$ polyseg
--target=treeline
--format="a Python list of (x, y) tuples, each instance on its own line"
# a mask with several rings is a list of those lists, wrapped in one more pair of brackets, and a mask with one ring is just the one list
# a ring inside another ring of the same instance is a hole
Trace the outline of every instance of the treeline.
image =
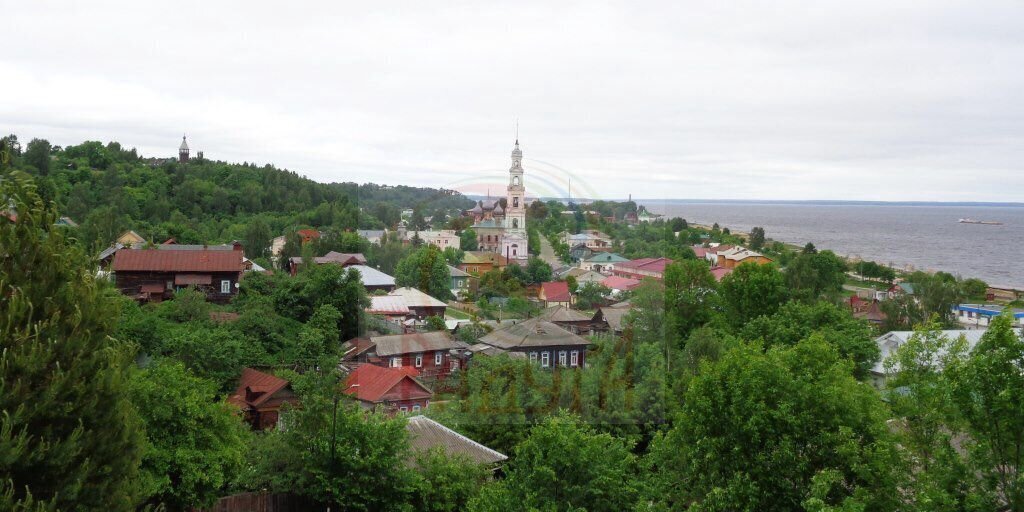
[(295, 172), (253, 163), (236, 164), (195, 158), (182, 165), (175, 159), (146, 158), (116, 142), (89, 141), (66, 147), (55, 146), (43, 139), (33, 139), (23, 146), (13, 134), (0, 139), (0, 172), (11, 169), (21, 170), (35, 177), (39, 192), (45, 201), (57, 203), (58, 211), (82, 225), (77, 237), (91, 249), (105, 246), (124, 230), (132, 229), (156, 243), (173, 237), (180, 243), (218, 243), (244, 238), (247, 228), (257, 219), (266, 224), (275, 236), (305, 226), (343, 230), (392, 228), (401, 220), (401, 211), (406, 208), (450, 215), (473, 204), (467, 198), (450, 190), (354, 183), (318, 183)]

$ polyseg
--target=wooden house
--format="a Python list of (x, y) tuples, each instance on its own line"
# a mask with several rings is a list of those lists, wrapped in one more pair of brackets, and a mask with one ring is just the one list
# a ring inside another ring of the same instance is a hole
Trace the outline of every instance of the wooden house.
[(509, 352), (525, 353), (531, 362), (539, 363), (542, 368), (581, 367), (585, 365), (586, 352), (590, 344), (588, 340), (553, 323), (538, 317), (511, 325), (487, 334), (479, 339), (481, 343)]
[(280, 410), (284, 404), (298, 405), (298, 397), (292, 390), (287, 380), (246, 367), (241, 375), (236, 392), (229, 397), (228, 401), (241, 409), (247, 422), (256, 430), (263, 430), (276, 427), (280, 419)]
[(238, 293), (238, 284), (244, 271), (243, 254), (240, 245), (233, 250), (218, 250), (134, 249), (122, 248), (114, 254), (111, 266), (116, 287), (124, 294), (142, 301), (159, 301), (170, 297), (174, 291), (189, 287), (194, 287), (204, 292), (210, 302), (227, 303)]
[(364, 409), (381, 410), (386, 413), (405, 412), (418, 413), (427, 408), (432, 397), (432, 391), (416, 379), (417, 371), (412, 368), (387, 368), (369, 364), (361, 364), (348, 375), (344, 392), (359, 401)]
[(425, 378), (444, 378), (460, 368), (465, 362), (468, 345), (451, 337), (447, 331), (436, 331), (432, 332), (377, 336), (352, 340), (346, 348), (345, 361), (364, 362), (384, 367), (395, 368), (414, 368), (417, 374)]

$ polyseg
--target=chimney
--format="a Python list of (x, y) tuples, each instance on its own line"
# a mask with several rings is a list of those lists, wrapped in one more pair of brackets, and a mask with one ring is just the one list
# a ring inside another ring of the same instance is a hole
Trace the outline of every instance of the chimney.
[(236, 240), (232, 242), (232, 247), (234, 251), (242, 251), (243, 247), (240, 241)]

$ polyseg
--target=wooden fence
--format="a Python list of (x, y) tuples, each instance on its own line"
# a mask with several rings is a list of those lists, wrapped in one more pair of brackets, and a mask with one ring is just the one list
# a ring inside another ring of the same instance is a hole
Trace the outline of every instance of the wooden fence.
[(209, 509), (197, 509), (193, 512), (301, 512), (325, 510), (324, 506), (306, 498), (291, 494), (283, 494), (260, 492), (252, 492), (232, 495), (221, 498)]

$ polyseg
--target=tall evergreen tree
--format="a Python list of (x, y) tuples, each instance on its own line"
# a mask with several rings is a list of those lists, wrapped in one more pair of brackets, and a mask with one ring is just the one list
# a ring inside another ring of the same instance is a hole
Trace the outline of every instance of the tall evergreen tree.
[(89, 258), (60, 231), (53, 229), (57, 214), (43, 203), (27, 176), (16, 174), (0, 181), (0, 196), (17, 210), (17, 222), (0, 217), (0, 422), (0, 473), (15, 502), (27, 500), (28, 496), (60, 509), (130, 510), (135, 506), (139, 491), (138, 470), (143, 442), (139, 418), (127, 398), (126, 389), (131, 360), (129, 349), (110, 337), (118, 318), (118, 307), (110, 289), (95, 281)]

